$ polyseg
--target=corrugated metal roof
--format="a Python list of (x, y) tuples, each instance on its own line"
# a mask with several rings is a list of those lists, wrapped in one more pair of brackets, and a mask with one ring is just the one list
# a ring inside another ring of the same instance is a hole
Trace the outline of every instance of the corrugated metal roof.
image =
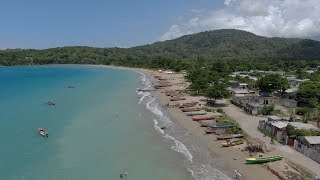
[(289, 124), (295, 127), (295, 128), (302, 129), (310, 129), (317, 130), (319, 129), (315, 126), (311, 124), (304, 123), (298, 122), (290, 122)]
[(277, 116), (273, 116), (275, 115), (271, 116), (267, 116), (268, 120), (277, 121), (281, 120), (283, 119)]
[(306, 136), (303, 138), (307, 139), (305, 140), (309, 142), (308, 143), (312, 145), (316, 145), (320, 144), (320, 136)]
[(277, 122), (272, 122), (271, 125), (276, 127), (280, 129), (287, 127), (288, 123), (287, 121), (275, 121)]

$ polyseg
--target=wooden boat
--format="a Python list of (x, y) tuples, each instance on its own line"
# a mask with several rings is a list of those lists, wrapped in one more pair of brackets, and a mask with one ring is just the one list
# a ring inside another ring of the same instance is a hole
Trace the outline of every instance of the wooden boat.
[(217, 140), (223, 140), (235, 138), (240, 138), (244, 136), (241, 134), (231, 134), (229, 135), (222, 135), (217, 137)]
[(198, 102), (190, 102), (188, 103), (184, 103), (178, 104), (176, 105), (180, 108), (184, 108), (191, 107), (195, 106)]
[(215, 133), (217, 130), (218, 129), (206, 128), (205, 131), (205, 133), (210, 134)]
[(153, 86), (157, 89), (161, 89), (160, 88), (173, 86), (173, 84), (159, 84), (161, 85), (157, 85)]
[(46, 137), (48, 137), (48, 132), (43, 128), (38, 128), (38, 132), (43, 136)]
[(246, 164), (257, 164), (270, 162), (282, 160), (284, 158), (280, 155), (276, 155), (276, 156), (263, 157), (253, 158), (246, 158), (245, 161)]
[(206, 112), (192, 112), (190, 113), (186, 113), (187, 116), (192, 116), (201, 115), (205, 115), (208, 113)]
[(210, 126), (210, 128), (217, 129), (221, 129), (219, 128), (224, 129), (230, 128), (235, 126), (233, 125), (213, 125), (215, 126)]
[(156, 79), (162, 78), (162, 76), (154, 76), (155, 80)]
[(244, 140), (240, 139), (233, 139), (231, 140), (230, 140), (226, 142), (222, 143), (223, 148), (224, 147), (227, 147), (239, 145), (244, 143)]
[(184, 112), (187, 112), (200, 111), (203, 109), (201, 108), (182, 108), (180, 109)]
[(57, 104), (53, 101), (48, 101), (47, 104), (50, 105), (54, 105)]
[(157, 79), (160, 81), (164, 81), (168, 79), (162, 77)]
[(75, 86), (69, 85), (71, 86), (67, 86), (67, 88), (75, 88)]
[(216, 124), (215, 120), (206, 120), (204, 121), (197, 121), (200, 123), (201, 127), (207, 127), (211, 125), (215, 125)]
[(192, 117), (192, 120), (195, 121), (209, 120), (215, 119), (215, 117), (213, 116), (199, 116), (195, 117)]
[(186, 100), (186, 98), (184, 97), (171, 97), (170, 100), (173, 101)]

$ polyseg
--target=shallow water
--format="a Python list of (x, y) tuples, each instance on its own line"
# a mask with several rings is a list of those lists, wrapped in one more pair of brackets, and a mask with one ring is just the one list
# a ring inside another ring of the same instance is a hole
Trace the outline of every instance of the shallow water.
[[(148, 85), (147, 80), (140, 84), (144, 76), (135, 72), (97, 67), (73, 66), (61, 66), (6, 67), (0, 67), (0, 140), (1, 144), (0, 153), (0, 179), (30, 179), (34, 180), (41, 179), (119, 179), (119, 173), (128, 171), (130, 179), (151, 179), (155, 180), (172, 179), (178, 179), (185, 180), (192, 179), (191, 172), (196, 176), (198, 172), (188, 164), (196, 162), (195, 155), (192, 155), (184, 144), (171, 135), (157, 131), (157, 123), (175, 126), (171, 120), (158, 109), (153, 107), (157, 104), (156, 100), (150, 101), (153, 97), (149, 94), (137, 95), (136, 88)], [(45, 127), (49, 133), (49, 138), (42, 138), (37, 131), (37, 127)], [(50, 100), (56, 101), (56, 106), (50, 106), (45, 103)], [(75, 89), (67, 88), (68, 85), (76, 85)]]

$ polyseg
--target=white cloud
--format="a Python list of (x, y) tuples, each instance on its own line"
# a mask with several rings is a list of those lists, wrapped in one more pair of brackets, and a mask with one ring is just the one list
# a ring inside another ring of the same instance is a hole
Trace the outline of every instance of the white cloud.
[(180, 22), (172, 26), (161, 38), (161, 40), (167, 40), (182, 36), (182, 35), (194, 33), (207, 30), (221, 29), (228, 28), (239, 29), (252, 32), (259, 35), (270, 37), (288, 37), (311, 38), (316, 36), (320, 36), (320, 5), (319, 0), (224, 0), (226, 8), (215, 11), (204, 11), (200, 13), (195, 13), (193, 16), (183, 17)]

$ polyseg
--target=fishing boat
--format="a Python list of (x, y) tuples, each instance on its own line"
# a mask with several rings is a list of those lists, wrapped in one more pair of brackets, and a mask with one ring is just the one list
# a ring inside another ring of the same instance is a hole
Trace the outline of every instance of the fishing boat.
[(205, 133), (210, 134), (215, 133), (217, 130), (218, 129), (206, 128), (205, 131)]
[(208, 113), (206, 112), (192, 112), (190, 113), (186, 113), (187, 116), (192, 116), (201, 115), (205, 115)]
[(57, 104), (53, 101), (48, 101), (47, 104), (50, 105), (54, 105)]
[(240, 139), (234, 139), (227, 141), (223, 143), (222, 144), (223, 147), (227, 147), (239, 145), (244, 143), (244, 140)]
[(180, 109), (184, 112), (187, 112), (200, 111), (203, 109), (201, 108), (182, 108)]
[(217, 129), (225, 129), (230, 128), (235, 126), (233, 125), (212, 125), (214, 126), (210, 126), (210, 128)]
[(68, 88), (75, 88), (75, 86), (71, 85), (69, 86), (66, 87)]
[(241, 134), (230, 134), (228, 135), (222, 135), (217, 137), (217, 140), (223, 140), (235, 138), (240, 138), (244, 136)]
[(216, 124), (215, 120), (207, 120), (203, 121), (197, 121), (200, 123), (201, 127), (207, 127), (211, 125), (212, 125), (212, 126)]
[(263, 157), (253, 158), (246, 158), (245, 161), (246, 164), (257, 164), (270, 162), (282, 160), (283, 158), (284, 157), (280, 155), (276, 155), (276, 156)]
[(38, 128), (38, 132), (43, 136), (46, 137), (48, 137), (48, 132), (43, 128)]
[(170, 100), (173, 101), (186, 100), (186, 98), (184, 97), (171, 97)]
[(213, 116), (199, 116), (195, 117), (192, 117), (192, 120), (195, 121), (209, 120), (215, 119), (215, 117)]
[(193, 107), (199, 102), (190, 102), (188, 103), (184, 103), (178, 104), (178, 107), (181, 108)]

